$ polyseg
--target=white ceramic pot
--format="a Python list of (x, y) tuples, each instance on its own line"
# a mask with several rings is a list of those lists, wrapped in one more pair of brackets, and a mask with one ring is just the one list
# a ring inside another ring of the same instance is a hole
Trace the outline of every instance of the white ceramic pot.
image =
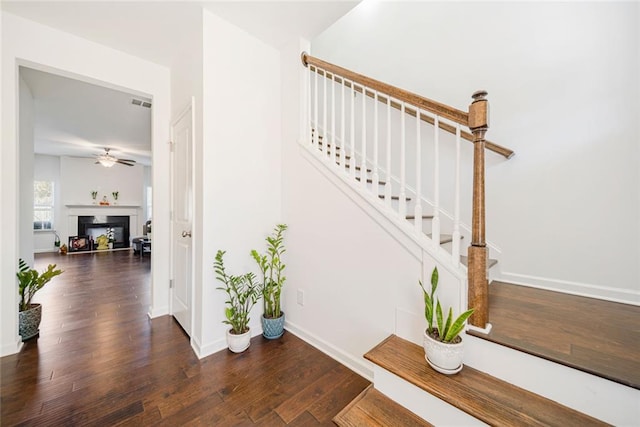
[(227, 331), (226, 336), (229, 350), (236, 353), (240, 353), (246, 350), (249, 346), (251, 337), (250, 330), (241, 335), (232, 334), (231, 329)]
[(454, 374), (460, 371), (462, 367), (464, 348), (463, 340), (456, 344), (444, 343), (433, 339), (425, 330), (423, 334), (424, 338), (423, 342), (425, 353), (425, 357), (428, 363), (437, 371), (446, 374)]

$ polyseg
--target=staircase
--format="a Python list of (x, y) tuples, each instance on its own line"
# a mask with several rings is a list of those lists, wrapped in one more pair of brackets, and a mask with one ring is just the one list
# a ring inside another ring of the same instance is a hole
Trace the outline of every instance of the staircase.
[[(368, 389), (333, 420), (338, 425), (556, 425), (626, 425), (640, 420), (638, 385), (621, 380), (549, 357), (542, 351), (526, 351), (526, 337), (521, 329), (510, 342), (502, 336), (502, 323), (514, 323), (512, 319), (500, 318), (500, 307), (491, 315), (497, 297), (490, 299), (489, 270), (499, 262), (499, 252), (486, 238), (484, 228), (484, 161), (485, 149), (511, 159), (514, 152), (484, 139), (488, 127), (485, 93), (476, 93), (468, 113), (448, 107), (303, 54), (303, 63), (307, 68), (307, 129), (302, 142), (305, 156), (359, 205), (382, 219), (376, 221), (423, 262), (423, 280), (434, 265), (448, 273), (439, 288), (439, 299), (459, 313), (472, 305), (479, 314), (469, 321), (475, 326), (465, 337), (467, 352), (465, 367), (460, 374), (450, 377), (436, 373), (426, 364), (421, 346), (424, 318), (397, 308), (395, 333), (364, 356), (373, 364), (374, 388)], [(461, 189), (462, 158), (473, 158), (473, 209), (468, 219), (463, 219), (460, 205), (466, 190)], [(640, 342), (640, 315), (631, 324), (630, 341)], [(448, 169), (439, 160), (443, 151), (455, 158), (455, 164)], [(518, 319), (517, 324), (527, 326), (539, 323), (541, 319)], [(629, 362), (623, 369), (640, 370), (640, 362)], [(462, 140), (472, 141), (472, 153), (465, 153)], [(462, 244), (469, 244), (468, 256), (463, 255)], [(555, 326), (554, 334), (564, 329), (561, 322)], [(496, 334), (492, 334), (490, 320), (496, 323)], [(463, 124), (471, 129), (471, 134), (462, 130)], [(571, 302), (563, 307), (571, 311)]]

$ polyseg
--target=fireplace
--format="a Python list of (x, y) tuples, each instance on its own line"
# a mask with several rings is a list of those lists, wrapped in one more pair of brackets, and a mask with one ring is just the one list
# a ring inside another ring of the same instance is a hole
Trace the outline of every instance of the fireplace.
[(99, 216), (78, 216), (78, 235), (90, 236), (94, 242), (98, 236), (107, 234), (108, 229), (113, 229), (114, 239), (114, 248), (128, 248), (130, 245), (130, 216), (107, 216), (101, 215)]

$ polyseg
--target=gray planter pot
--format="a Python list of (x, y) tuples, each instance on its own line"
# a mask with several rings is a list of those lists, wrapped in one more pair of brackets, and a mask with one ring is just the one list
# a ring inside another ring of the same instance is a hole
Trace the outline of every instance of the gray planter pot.
[(39, 335), (39, 326), (41, 321), (42, 309), (41, 304), (30, 304), (31, 309), (19, 312), (19, 334), (22, 338), (22, 342)]
[(284, 332), (285, 312), (281, 312), (281, 316), (277, 318), (265, 318), (264, 315), (261, 318), (262, 320), (263, 336), (268, 339), (276, 339), (282, 336)]

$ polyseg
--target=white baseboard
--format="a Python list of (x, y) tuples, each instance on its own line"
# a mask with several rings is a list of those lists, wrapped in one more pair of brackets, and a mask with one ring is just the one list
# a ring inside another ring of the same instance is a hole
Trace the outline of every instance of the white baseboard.
[(160, 307), (156, 309), (156, 308), (150, 306), (149, 309), (148, 314), (149, 318), (153, 319), (161, 316), (168, 315), (170, 314), (168, 306)]
[(640, 291), (631, 290), (619, 288), (606, 287), (590, 284), (535, 276), (506, 272), (502, 272), (496, 280), (541, 289), (565, 293), (615, 302), (636, 305), (640, 305)]
[[(218, 339), (203, 346), (194, 338), (191, 339), (191, 345), (197, 357), (201, 359), (228, 348), (226, 337), (223, 337)], [(253, 338), (262, 334), (262, 328), (254, 325), (250, 327), (251, 333), (251, 337)]]
[(325, 341), (313, 334), (285, 320), (285, 329), (309, 344), (368, 380), (373, 382), (373, 370), (371, 364), (363, 358), (359, 359), (352, 356), (346, 353), (337, 347)]
[(21, 349), (23, 345), (23, 343), (20, 337), (21, 336), (17, 336), (16, 341), (15, 343), (11, 343), (7, 345), (2, 346), (0, 350), (0, 357), (2, 357), (18, 353)]

